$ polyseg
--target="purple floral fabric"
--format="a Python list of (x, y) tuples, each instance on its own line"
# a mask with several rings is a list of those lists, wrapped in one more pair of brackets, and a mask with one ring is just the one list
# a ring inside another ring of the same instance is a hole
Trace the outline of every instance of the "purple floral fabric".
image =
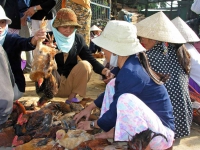
[[(118, 100), (117, 107), (117, 119), (115, 129), (115, 138), (114, 136), (115, 141), (128, 141), (130, 140), (132, 136), (145, 130), (149, 128), (150, 129), (155, 132), (163, 134), (168, 140), (167, 142), (165, 138), (161, 137), (163, 136), (158, 136), (151, 140), (150, 145), (151, 149), (161, 150), (166, 149), (172, 146), (174, 139), (174, 132), (170, 129), (164, 126), (159, 118), (149, 107), (133, 94), (125, 93), (120, 96)], [(115, 79), (113, 79), (107, 84), (106, 88), (100, 116), (101, 116), (108, 110), (110, 105), (112, 102), (114, 93)]]

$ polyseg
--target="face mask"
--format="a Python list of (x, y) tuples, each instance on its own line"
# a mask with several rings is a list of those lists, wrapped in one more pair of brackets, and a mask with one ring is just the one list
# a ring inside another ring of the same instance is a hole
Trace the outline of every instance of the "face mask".
[(111, 66), (116, 67), (119, 65), (117, 64), (118, 62), (118, 55), (115, 55), (111, 54), (110, 63)]

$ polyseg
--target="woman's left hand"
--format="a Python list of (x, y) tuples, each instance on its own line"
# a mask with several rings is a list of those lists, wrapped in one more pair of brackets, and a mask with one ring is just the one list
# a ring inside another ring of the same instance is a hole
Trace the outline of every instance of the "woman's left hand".
[(106, 76), (106, 79), (102, 80), (106, 83), (107, 83), (112, 79), (113, 79), (115, 75), (112, 73), (111, 72), (109, 69), (105, 68), (102, 70), (102, 74)]
[(77, 127), (78, 129), (87, 130), (92, 130), (94, 129), (90, 128), (90, 125), (91, 121), (82, 121), (78, 123)]

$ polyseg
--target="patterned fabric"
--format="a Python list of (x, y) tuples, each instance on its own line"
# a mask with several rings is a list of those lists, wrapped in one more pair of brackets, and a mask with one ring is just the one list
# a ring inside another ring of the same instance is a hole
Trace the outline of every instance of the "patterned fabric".
[(66, 5), (66, 7), (72, 9), (75, 13), (77, 16), (78, 24), (79, 24), (83, 26), (77, 30), (77, 33), (81, 34), (84, 38), (87, 45), (89, 46), (90, 42), (90, 32), (91, 18), (92, 14), (91, 9), (87, 9), (81, 5), (75, 3), (69, 0), (67, 0)]
[(8, 32), (11, 34), (18, 34), (19, 36), (19, 31), (21, 30), (18, 29), (8, 28)]
[(153, 70), (160, 73), (169, 74), (170, 76), (169, 80), (165, 83), (165, 87), (167, 88), (168, 93), (169, 93), (173, 108), (175, 120), (175, 126), (176, 130), (175, 133), (175, 138), (179, 138), (184, 136), (188, 136), (190, 133), (190, 128), (192, 121), (192, 107), (188, 89), (188, 75), (186, 75), (182, 67), (178, 61), (176, 51), (172, 45), (170, 43), (167, 50), (164, 48), (162, 43), (159, 43), (152, 48), (152, 49), (147, 51), (146, 53), (148, 57), (151, 66)]
[[(165, 140), (162, 136), (158, 136), (153, 139), (150, 143), (151, 150), (152, 149), (154, 149), (161, 150), (169, 148), (172, 144), (174, 139), (174, 132), (170, 129), (164, 126), (158, 116), (145, 104), (138, 98), (132, 94), (130, 94), (126, 93), (121, 95), (118, 100), (117, 107), (117, 118), (115, 130), (115, 141), (128, 141), (132, 138), (130, 137), (133, 136), (137, 133), (139, 133), (149, 128), (150, 129), (155, 132), (163, 134), (167, 139), (168, 141)], [(115, 92), (114, 89), (115, 83), (115, 79), (113, 79), (107, 84), (101, 111), (101, 117), (109, 108), (109, 106), (112, 102), (113, 96)]]

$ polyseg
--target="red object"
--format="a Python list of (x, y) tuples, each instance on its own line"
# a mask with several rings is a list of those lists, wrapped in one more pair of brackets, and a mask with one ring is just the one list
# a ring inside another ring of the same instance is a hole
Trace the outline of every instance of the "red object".
[(194, 44), (195, 49), (196, 48), (199, 53), (200, 53), (200, 41), (195, 43)]

